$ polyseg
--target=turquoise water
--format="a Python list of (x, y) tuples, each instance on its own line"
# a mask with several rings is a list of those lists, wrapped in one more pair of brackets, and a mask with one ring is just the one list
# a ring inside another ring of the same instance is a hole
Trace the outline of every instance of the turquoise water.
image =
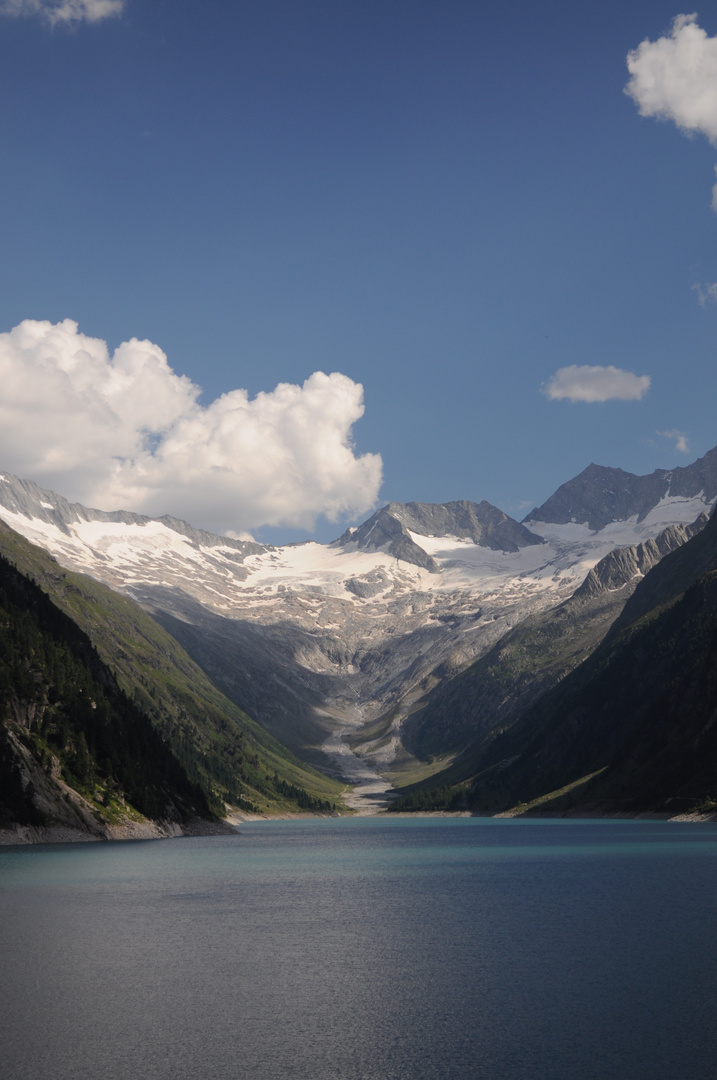
[(717, 833), (713, 826), (665, 823), (376, 818), (246, 823), (237, 836), (155, 842), (16, 849), (0, 851), (0, 941), (4, 975), (0, 983), (0, 1071), (5, 1080), (157, 1078), (161, 1080), (414, 1080), (690, 1080), (714, 1075), (717, 1058)]

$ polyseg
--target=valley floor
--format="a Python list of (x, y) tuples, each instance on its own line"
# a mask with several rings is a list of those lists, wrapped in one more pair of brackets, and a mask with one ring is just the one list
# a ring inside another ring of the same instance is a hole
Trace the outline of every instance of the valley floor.
[(335, 766), (339, 777), (353, 786), (343, 797), (345, 804), (362, 816), (369, 816), (386, 809), (391, 799), (393, 790), (393, 786), (365, 761), (352, 751), (345, 741), (345, 736), (353, 727), (346, 727), (333, 732), (324, 743), (322, 749)]

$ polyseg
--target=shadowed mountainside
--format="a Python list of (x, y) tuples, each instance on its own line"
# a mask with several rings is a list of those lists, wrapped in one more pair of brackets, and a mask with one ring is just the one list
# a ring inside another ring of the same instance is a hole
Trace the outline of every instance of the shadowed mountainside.
[(475, 743), (456, 764), (463, 774), (437, 778), (432, 791), (414, 791), (408, 803), (463, 806), (480, 811), (575, 813), (676, 813), (717, 807), (717, 537), (717, 517), (713, 516), (701, 532), (656, 564), (638, 586), (603, 641), (580, 666), (526, 708), (508, 726)]
[[(404, 741), (417, 757), (462, 752), (496, 730), (511, 724), (519, 713), (578, 666), (598, 646), (648, 571), (670, 552), (675, 550), (703, 528), (708, 518), (704, 514), (690, 526), (672, 526), (644, 543), (612, 551), (590, 570), (584, 582), (569, 599), (546, 612), (530, 617), (502, 638), (486, 655), (455, 677), (440, 683), (404, 725)], [(459, 775), (462, 766), (459, 760), (450, 775)]]

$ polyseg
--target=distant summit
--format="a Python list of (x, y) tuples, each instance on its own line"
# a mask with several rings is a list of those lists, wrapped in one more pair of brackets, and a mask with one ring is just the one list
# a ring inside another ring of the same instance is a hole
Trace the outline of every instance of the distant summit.
[(359, 527), (344, 533), (337, 542), (340, 546), (355, 542), (361, 551), (383, 551), (397, 558), (437, 573), (439, 569), (434, 559), (412, 540), (410, 533), (428, 537), (451, 537), (473, 541), (477, 545), (497, 551), (516, 552), (521, 548), (542, 543), (541, 538), (485, 500), (478, 504), (464, 500), (444, 504), (406, 503), (392, 502), (383, 507)]
[(586, 524), (595, 532), (616, 521), (626, 521), (634, 517), (640, 522), (665, 499), (687, 499), (700, 497), (707, 507), (717, 498), (717, 447), (690, 465), (669, 470), (656, 470), (649, 475), (639, 476), (620, 469), (591, 464), (582, 473), (564, 484), (541, 506), (533, 509), (524, 520), (525, 524), (547, 522), (557, 524)]

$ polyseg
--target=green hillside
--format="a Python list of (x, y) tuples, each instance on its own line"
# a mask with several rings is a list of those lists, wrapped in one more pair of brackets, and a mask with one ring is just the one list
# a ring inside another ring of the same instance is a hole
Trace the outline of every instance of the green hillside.
[(56, 560), (0, 522), (0, 554), (36, 583), (84, 631), (128, 698), (149, 716), (158, 732), (165, 738), (192, 781), (203, 787), (213, 811), (220, 813), (226, 804), (250, 811), (270, 812), (292, 811), (329, 812), (339, 805), (343, 786), (301, 762), (227, 698), (214, 685), (171, 636), (158, 625), (138, 604), (85, 576), (63, 570)]
[(164, 739), (153, 727), (148, 717), (122, 692), (87, 637), (68, 616), (59, 610), (41, 589), (0, 556), (0, 828), (13, 824), (40, 826), (62, 824), (85, 832), (128, 820), (150, 819), (181, 823), (197, 818), (212, 819), (207, 797), (199, 785), (191, 782)]

